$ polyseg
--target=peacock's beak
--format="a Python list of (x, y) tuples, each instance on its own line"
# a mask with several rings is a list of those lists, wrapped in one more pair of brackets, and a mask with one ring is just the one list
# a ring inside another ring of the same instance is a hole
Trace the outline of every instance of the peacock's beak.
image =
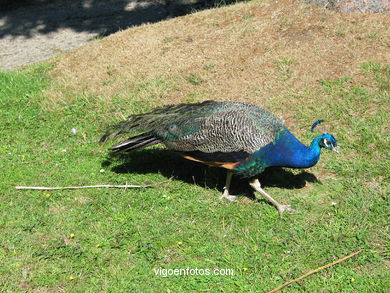
[(336, 152), (336, 153), (340, 153), (340, 148), (337, 146), (333, 146), (332, 144), (332, 150)]

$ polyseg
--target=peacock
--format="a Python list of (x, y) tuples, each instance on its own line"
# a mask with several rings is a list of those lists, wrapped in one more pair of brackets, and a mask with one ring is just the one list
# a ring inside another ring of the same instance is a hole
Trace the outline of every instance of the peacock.
[[(265, 197), (271, 204), (275, 206), (281, 215), (285, 212), (297, 212), (288, 205), (283, 205), (279, 203), (263, 190), (257, 176), (269, 167), (309, 168), (318, 162), (322, 148), (338, 152), (337, 141), (333, 135), (325, 133), (314, 138), (310, 145), (306, 146), (297, 139), (279, 119), (264, 109), (252, 104), (239, 102), (230, 102), (207, 101), (199, 103), (170, 105), (154, 109), (150, 113), (131, 115), (126, 120), (109, 128), (104, 136), (99, 141), (104, 144), (109, 138), (133, 134), (135, 135), (109, 148), (114, 154), (131, 151), (161, 143), (184, 158), (209, 165), (228, 169), (223, 193), (221, 197), (233, 201), (237, 197), (230, 195), (229, 191), (233, 174), (249, 179), (250, 186)], [(320, 122), (320, 120), (313, 124), (312, 129)]]

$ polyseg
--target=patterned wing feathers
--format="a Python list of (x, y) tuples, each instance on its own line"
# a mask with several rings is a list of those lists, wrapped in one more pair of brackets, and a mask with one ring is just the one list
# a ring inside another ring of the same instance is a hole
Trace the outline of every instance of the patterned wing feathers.
[[(198, 151), (206, 153), (227, 152), (245, 152), (250, 154), (258, 150), (263, 146), (273, 141), (280, 130), (284, 127), (281, 121), (265, 110), (254, 105), (235, 102), (221, 102), (207, 101), (202, 103), (173, 105), (155, 109), (149, 113), (133, 115), (126, 120), (110, 128), (100, 141), (104, 142), (112, 136), (120, 136), (132, 133), (144, 133), (139, 136), (130, 138), (127, 143), (117, 145), (115, 150), (123, 150), (125, 145), (135, 147), (140, 143), (140, 147), (161, 142), (170, 149), (183, 152)], [(133, 141), (143, 136), (143, 141)]]

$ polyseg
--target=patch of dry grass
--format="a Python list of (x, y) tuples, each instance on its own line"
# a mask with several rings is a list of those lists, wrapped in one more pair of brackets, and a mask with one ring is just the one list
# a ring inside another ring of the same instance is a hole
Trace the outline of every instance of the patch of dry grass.
[[(162, 78), (173, 85), (165, 91), (153, 93), (157, 103), (165, 104), (209, 99), (246, 101), (264, 105), (272, 97), (279, 98), (291, 93), (298, 93), (308, 89), (312, 91), (319, 87), (318, 81), (324, 79), (335, 79), (347, 76), (357, 81), (360, 77), (360, 63), (373, 60), (383, 63), (390, 63), (390, 30), (390, 19), (387, 14), (355, 15), (343, 15), (330, 11), (286, 0), (274, 1), (266, 0), (240, 4), (216, 10), (210, 10), (169, 20), (155, 24), (136, 27), (120, 32), (98, 41), (92, 42), (81, 48), (67, 53), (56, 60), (52, 75), (55, 81), (47, 93), (47, 107), (55, 107), (81, 94), (104, 101), (109, 101), (115, 97), (130, 99), (135, 88), (139, 88), (140, 83)], [(277, 112), (282, 113), (293, 103), (300, 103), (299, 99), (284, 99), (282, 104), (274, 103)], [(190, 82), (188, 78), (191, 74), (201, 78), (199, 83)]]

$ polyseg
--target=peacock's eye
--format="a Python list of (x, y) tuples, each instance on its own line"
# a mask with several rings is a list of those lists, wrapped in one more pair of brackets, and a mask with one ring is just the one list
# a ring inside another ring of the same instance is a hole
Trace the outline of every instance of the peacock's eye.
[(329, 147), (330, 145), (327, 140), (328, 139), (324, 139), (323, 142), (325, 146), (325, 147)]

